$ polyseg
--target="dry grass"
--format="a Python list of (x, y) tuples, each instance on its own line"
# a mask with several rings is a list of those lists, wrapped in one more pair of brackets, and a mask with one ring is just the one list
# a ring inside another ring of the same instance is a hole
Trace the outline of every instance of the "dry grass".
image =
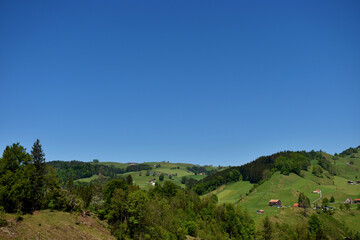
[(83, 217), (81, 215), (63, 212), (51, 212), (47, 210), (46, 211), (36, 212), (32, 215), (25, 215), (23, 221), (17, 223), (14, 215), (8, 214), (7, 218), (9, 226), (0, 228), (0, 239), (40, 239), (52, 239), (59, 239), (63, 240), (72, 239), (115, 239), (104, 225), (95, 218), (88, 216)]

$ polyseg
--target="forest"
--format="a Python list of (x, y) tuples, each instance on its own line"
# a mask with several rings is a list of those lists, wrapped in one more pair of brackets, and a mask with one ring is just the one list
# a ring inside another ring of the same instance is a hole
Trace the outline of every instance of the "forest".
[(94, 175), (100, 175), (106, 176), (112, 178), (116, 177), (117, 174), (123, 174), (123, 173), (139, 171), (144, 170), (150, 170), (153, 168), (146, 164), (139, 164), (127, 166), (126, 168), (117, 168), (113, 166), (109, 166), (100, 164), (94, 164), (92, 163), (73, 160), (74, 161), (55, 161), (47, 162), (46, 165), (51, 166), (56, 170), (57, 175), (58, 179), (62, 182), (66, 182), (70, 177), (74, 180), (90, 177)]

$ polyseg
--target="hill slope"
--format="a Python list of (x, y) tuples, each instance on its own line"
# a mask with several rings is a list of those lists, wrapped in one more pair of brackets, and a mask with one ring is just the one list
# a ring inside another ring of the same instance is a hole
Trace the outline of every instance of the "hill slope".
[(16, 222), (14, 214), (7, 214), (7, 218), (10, 226), (0, 228), (0, 239), (60, 239), (64, 240), (81, 239), (116, 239), (110, 233), (103, 223), (96, 219), (89, 216), (84, 216), (63, 212), (51, 212), (47, 210), (42, 211), (37, 211), (32, 215), (24, 215), (22, 222)]

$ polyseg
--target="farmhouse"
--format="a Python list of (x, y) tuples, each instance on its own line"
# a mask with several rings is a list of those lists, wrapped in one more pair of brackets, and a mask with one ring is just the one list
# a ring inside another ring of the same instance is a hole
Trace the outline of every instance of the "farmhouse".
[(360, 184), (360, 180), (357, 180), (356, 183), (359, 184)]
[(349, 203), (350, 205), (353, 201), (352, 200), (352, 198), (347, 198), (344, 202), (345, 203)]
[(319, 189), (315, 189), (317, 190), (312, 191), (312, 193), (320, 193), (322, 191)]
[(294, 207), (299, 207), (299, 204), (298, 203), (294, 203), (293, 206)]
[(153, 179), (147, 182), (153, 186), (157, 185), (156, 184), (156, 179)]
[(349, 180), (348, 183), (349, 184), (354, 184), (354, 182)]
[(261, 209), (257, 211), (257, 214), (263, 214), (264, 212), (264, 210), (261, 210)]
[(358, 198), (356, 199), (354, 199), (353, 202), (356, 203), (360, 203), (360, 199)]
[(282, 205), (281, 201), (278, 199), (271, 199), (269, 202), (269, 206), (276, 206), (281, 207)]

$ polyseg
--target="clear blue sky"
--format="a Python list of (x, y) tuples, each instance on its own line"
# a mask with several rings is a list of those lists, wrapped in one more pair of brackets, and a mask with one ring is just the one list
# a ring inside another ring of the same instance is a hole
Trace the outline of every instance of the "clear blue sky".
[(97, 157), (101, 161), (166, 161), (221, 165), (240, 165), (261, 156), (284, 150), (322, 150), (330, 153), (339, 152), (349, 147), (360, 145), (360, 1), (207, 1), (135, 1), (4, 1), (0, 1), (0, 152), (9, 144), (19, 142), (29, 150), (38, 137), (45, 151), (47, 160), (76, 160), (89, 161)]

